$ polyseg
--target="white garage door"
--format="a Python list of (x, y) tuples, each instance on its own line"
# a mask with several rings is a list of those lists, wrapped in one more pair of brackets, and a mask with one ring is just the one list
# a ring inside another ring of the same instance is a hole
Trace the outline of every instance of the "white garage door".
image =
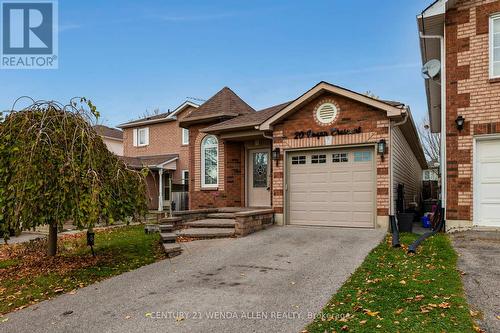
[(491, 226), (500, 227), (500, 140), (488, 140), (486, 141), (477, 141), (476, 158), (476, 164), (475, 209), (476, 211), (474, 224), (480, 226)]
[(374, 148), (358, 148), (356, 149), (309, 151), (295, 152), (288, 154), (288, 184), (288, 220), (290, 224), (356, 227), (374, 227), (375, 191)]

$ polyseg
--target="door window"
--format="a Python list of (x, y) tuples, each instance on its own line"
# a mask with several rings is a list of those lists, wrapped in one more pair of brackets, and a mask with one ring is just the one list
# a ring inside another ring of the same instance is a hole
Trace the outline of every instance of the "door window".
[(268, 177), (268, 152), (257, 152), (253, 154), (253, 187), (256, 188), (263, 187), (267, 187)]

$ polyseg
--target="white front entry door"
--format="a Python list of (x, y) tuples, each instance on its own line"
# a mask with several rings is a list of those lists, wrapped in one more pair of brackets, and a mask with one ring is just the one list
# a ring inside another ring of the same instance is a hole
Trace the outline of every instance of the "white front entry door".
[(269, 149), (253, 149), (248, 151), (248, 171), (247, 184), (248, 206), (251, 207), (271, 207), (270, 174), (270, 153)]
[(474, 225), (492, 227), (500, 227), (500, 139), (495, 140), (478, 140), (476, 145), (475, 186), (475, 208), (474, 206), (475, 214)]

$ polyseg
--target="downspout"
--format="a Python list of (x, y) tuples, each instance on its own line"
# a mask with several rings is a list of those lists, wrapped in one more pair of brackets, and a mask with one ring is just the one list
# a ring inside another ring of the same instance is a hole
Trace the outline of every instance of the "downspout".
[(441, 201), (443, 213), (443, 225), (446, 218), (447, 194), (447, 177), (446, 172), (447, 168), (446, 153), (446, 68), (445, 45), (445, 37), (438, 35), (426, 35), (422, 32), (420, 32), (420, 39), (440, 39), (441, 67), (441, 84), (440, 82), (441, 90), (441, 133), (440, 142), (441, 146), (440, 149), (440, 162), (441, 184)]

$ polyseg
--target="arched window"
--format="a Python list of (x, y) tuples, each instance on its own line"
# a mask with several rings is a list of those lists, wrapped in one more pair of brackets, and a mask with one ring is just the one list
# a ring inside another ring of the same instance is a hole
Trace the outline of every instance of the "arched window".
[(201, 144), (201, 155), (202, 171), (201, 175), (202, 179), (202, 187), (217, 187), (218, 183), (218, 141), (216, 137), (212, 135), (207, 135), (203, 140)]

